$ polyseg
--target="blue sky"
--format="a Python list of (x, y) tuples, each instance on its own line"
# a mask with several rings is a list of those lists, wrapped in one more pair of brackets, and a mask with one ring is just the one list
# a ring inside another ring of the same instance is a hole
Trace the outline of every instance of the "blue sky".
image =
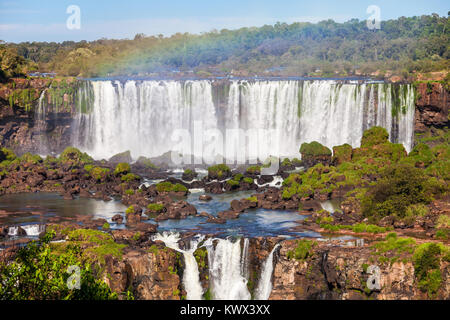
[[(450, 9), (450, 5), (448, 0), (310, 0), (171, 0), (122, 0), (118, 1), (106, 0), (0, 0), (0, 39), (10, 42), (35, 41), (93, 40), (103, 38), (133, 38), (136, 33), (151, 35), (163, 34), (170, 35), (179, 32), (201, 33), (217, 29), (235, 29), (241, 27), (261, 26), (265, 24), (273, 24), (278, 21), (291, 23), (297, 21), (315, 22), (326, 19), (333, 19), (339, 22), (343, 22), (353, 18), (364, 20), (370, 16), (366, 12), (368, 5), (376, 5), (380, 7), (382, 21), (403, 16), (410, 16), (435, 13), (445, 17)], [(69, 5), (79, 5), (81, 12), (81, 28), (77, 30), (70, 30), (65, 26), (69, 15), (65, 11)]]

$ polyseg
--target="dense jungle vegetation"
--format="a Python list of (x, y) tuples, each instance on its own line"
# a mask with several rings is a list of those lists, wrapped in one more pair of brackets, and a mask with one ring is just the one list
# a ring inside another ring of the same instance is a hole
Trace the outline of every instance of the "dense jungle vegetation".
[(0, 54), (2, 77), (13, 76), (37, 69), (42, 72), (55, 72), (59, 75), (70, 76), (92, 77), (122, 75), (150, 75), (156, 73), (168, 73), (182, 71), (194, 72), (201, 76), (229, 73), (233, 71), (241, 75), (267, 74), (323, 76), (336, 75), (342, 76), (358, 74), (375, 74), (380, 77), (395, 74), (407, 79), (414, 71), (423, 73), (448, 69), (450, 54), (450, 22), (448, 18), (434, 14), (412, 17), (401, 17), (395, 20), (382, 21), (380, 30), (369, 30), (365, 22), (354, 19), (344, 23), (337, 23), (332, 20), (322, 21), (316, 24), (303, 22), (288, 24), (284, 23), (234, 30), (216, 30), (200, 34), (178, 33), (169, 37), (138, 34), (132, 39), (102, 39), (90, 42), (84, 41), (77, 42), (67, 41), (61, 43), (45, 42), (5, 43), (0, 45)]

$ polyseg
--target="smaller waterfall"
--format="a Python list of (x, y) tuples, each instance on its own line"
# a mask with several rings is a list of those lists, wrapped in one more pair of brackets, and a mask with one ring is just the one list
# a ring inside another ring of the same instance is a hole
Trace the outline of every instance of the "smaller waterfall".
[(35, 112), (36, 126), (39, 136), (38, 149), (38, 153), (43, 155), (47, 153), (47, 139), (45, 131), (46, 129), (46, 120), (47, 108), (47, 104), (45, 100), (47, 89), (44, 89), (41, 94), (38, 101), (38, 106)]
[(262, 266), (262, 270), (259, 283), (257, 288), (255, 292), (255, 300), (268, 300), (270, 296), (272, 289), (272, 284), (273, 262), (273, 256), (275, 251), (281, 244), (277, 244), (273, 249)]
[[(20, 226), (26, 233), (27, 236), (32, 236), (37, 237), (41, 233), (45, 231), (45, 225), (37, 224), (32, 225)], [(14, 226), (16, 227), (9, 227), (8, 234), (10, 236), (17, 236), (18, 234), (19, 226)]]
[(190, 246), (190, 250), (184, 250), (180, 249), (178, 242), (180, 238), (179, 234), (175, 233), (168, 233), (164, 232), (166, 233), (156, 235), (152, 240), (159, 240), (164, 242), (166, 246), (178, 252), (182, 253), (184, 258), (185, 264), (185, 268), (183, 276), (183, 284), (185, 289), (187, 293), (186, 300), (202, 300), (203, 293), (203, 289), (200, 282), (199, 272), (197, 263), (195, 258), (194, 253), (197, 248), (199, 244), (203, 239), (203, 237), (200, 237), (196, 240), (191, 240)]
[(212, 241), (205, 242), (208, 253), (208, 257), (210, 278), (210, 283), (211, 291), (215, 300), (251, 300), (251, 295), (247, 287), (247, 281), (241, 267), (241, 246), (240, 241), (233, 242), (228, 239), (214, 239), (217, 243), (215, 249)]
[[(183, 284), (187, 294), (187, 300), (203, 300), (203, 289), (200, 280), (198, 265), (194, 256), (194, 253), (203, 241), (201, 246), (206, 248), (208, 253), (209, 275), (209, 282), (212, 295), (214, 300), (251, 300), (251, 294), (247, 287), (249, 267), (248, 263), (249, 243), (249, 239), (246, 238), (235, 241), (228, 239), (216, 239), (210, 238), (203, 242), (205, 236), (200, 236), (190, 241), (190, 248), (185, 250), (181, 249), (178, 243), (180, 239), (180, 234), (164, 232), (165, 233), (155, 235), (152, 240), (158, 240), (164, 242), (167, 247), (183, 254), (185, 265), (183, 276)], [(261, 277), (255, 292), (255, 300), (267, 300), (271, 294), (272, 286), (273, 258), (274, 252), (281, 246), (278, 243), (273, 249), (262, 266)], [(241, 240), (244, 242), (241, 250)]]
[(248, 279), (249, 275), (248, 273), (249, 269), (248, 262), (248, 255), (249, 243), (249, 239), (247, 238), (245, 238), (241, 257), (241, 274), (245, 277), (243, 278)]

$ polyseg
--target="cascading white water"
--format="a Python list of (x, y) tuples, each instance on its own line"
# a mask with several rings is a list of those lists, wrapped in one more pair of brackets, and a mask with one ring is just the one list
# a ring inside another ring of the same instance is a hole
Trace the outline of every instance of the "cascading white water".
[[(32, 236), (37, 237), (41, 233), (45, 231), (45, 225), (38, 224), (35, 224), (31, 225), (25, 225), (20, 227), (25, 231), (27, 236)], [(18, 234), (19, 227), (15, 226), (11, 227), (9, 227), (8, 234), (10, 236), (17, 236)]]
[(263, 265), (259, 283), (256, 289), (255, 294), (255, 300), (268, 300), (270, 296), (272, 289), (272, 284), (273, 262), (273, 257), (274, 253), (278, 248), (281, 244), (277, 244), (272, 250)]
[(47, 105), (46, 101), (45, 101), (47, 89), (44, 89), (41, 94), (38, 101), (38, 105), (35, 111), (35, 118), (37, 131), (39, 132), (38, 151), (39, 154), (46, 154), (48, 149), (46, 135), (42, 133), (44, 132), (46, 127)]
[(203, 289), (200, 282), (199, 272), (197, 263), (195, 258), (194, 253), (198, 245), (203, 239), (201, 236), (199, 239), (193, 239), (190, 244), (190, 250), (182, 250), (179, 246), (178, 242), (180, 239), (180, 235), (176, 233), (165, 233), (161, 234), (157, 234), (152, 240), (159, 240), (164, 242), (166, 246), (178, 252), (182, 253), (184, 258), (185, 266), (183, 277), (183, 284), (185, 289), (187, 293), (186, 300), (202, 300), (203, 293)]
[(245, 277), (245, 272), (241, 266), (242, 259), (241, 256), (241, 244), (239, 240), (234, 242), (229, 239), (213, 239), (217, 242), (214, 248), (213, 241), (204, 242), (208, 252), (210, 286), (213, 297), (216, 300), (251, 300), (251, 295), (247, 287), (247, 280)]
[[(181, 249), (179, 245), (180, 237), (180, 233), (171, 233), (166, 232), (156, 235), (152, 238), (153, 242), (158, 240), (164, 242), (167, 247), (183, 254), (185, 264), (185, 268), (183, 274), (183, 285), (187, 294), (187, 300), (199, 300), (203, 299), (203, 289), (200, 280), (198, 265), (194, 256), (194, 252), (201, 246), (206, 248), (208, 253), (209, 281), (212, 298), (216, 300), (251, 300), (251, 295), (247, 286), (249, 274), (249, 239), (245, 238), (234, 241), (230, 239), (209, 238), (203, 242), (205, 236), (198, 236), (190, 241), (190, 248), (186, 250)], [(262, 266), (262, 271), (259, 283), (255, 293), (256, 300), (268, 300), (272, 289), (273, 257), (274, 253), (281, 244), (277, 244), (273, 249)], [(243, 242), (241, 251), (241, 240)]]
[[(287, 156), (298, 156), (299, 146), (304, 142), (317, 141), (329, 147), (348, 143), (355, 147), (359, 146), (363, 131), (375, 125), (384, 126), (390, 134), (391, 141), (403, 143), (409, 153), (413, 145), (414, 101), (414, 90), (412, 85), (398, 85), (378, 83), (345, 83), (328, 80), (312, 81), (232, 81), (226, 86), (213, 80), (181, 81), (129, 81), (124, 83), (117, 81), (92, 81), (81, 87), (80, 96), (86, 97), (92, 95), (92, 99), (79, 99), (80, 112), (76, 120), (73, 140), (75, 145), (97, 158), (106, 158), (129, 149), (133, 157), (144, 156), (159, 156), (168, 151), (179, 151), (186, 154), (186, 147), (190, 145), (190, 153), (197, 156), (222, 154), (228, 159), (234, 159), (236, 154), (242, 154), (244, 147), (249, 159), (250, 147), (260, 160), (265, 160), (268, 155)], [(259, 130), (256, 140), (233, 144), (232, 136), (225, 131), (232, 129), (255, 130)], [(170, 138), (176, 129), (185, 129), (183, 136), (190, 136), (191, 141), (181, 143)], [(205, 136), (199, 138), (195, 136), (196, 124), (200, 120)], [(210, 141), (212, 129), (220, 130), (224, 138)], [(224, 93), (224, 102), (219, 104), (215, 89), (218, 85)], [(193, 147), (193, 141), (197, 141), (203, 149)]]

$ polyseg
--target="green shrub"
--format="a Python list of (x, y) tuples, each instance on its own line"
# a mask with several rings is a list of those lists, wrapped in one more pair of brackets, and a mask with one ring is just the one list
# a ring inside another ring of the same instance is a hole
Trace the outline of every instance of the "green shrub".
[(231, 169), (227, 166), (224, 164), (217, 164), (217, 165), (209, 167), (208, 170), (208, 176), (211, 177), (216, 178), (214, 177), (220, 178), (228, 176), (231, 171)]
[(436, 238), (443, 240), (448, 240), (449, 238), (450, 233), (450, 229), (446, 228), (448, 229), (438, 229), (436, 232)]
[(140, 180), (140, 176), (130, 173), (127, 173), (129, 174), (126, 174), (121, 177), (121, 181), (126, 182), (138, 181)]
[(239, 182), (243, 179), (243, 175), (239, 173), (235, 175), (234, 174), (233, 180), (237, 182)]
[(110, 172), (110, 169), (106, 168), (97, 167), (93, 167), (89, 172), (90, 176), (97, 181), (104, 181), (107, 177)]
[(362, 209), (365, 216), (371, 218), (376, 221), (387, 216), (392, 216), (396, 219), (400, 220), (406, 217), (408, 206), (416, 204), (426, 204), (430, 202), (432, 198), (430, 192), (430, 187), (427, 181), (428, 180), (423, 171), (408, 164), (399, 164), (386, 168), (382, 173), (380, 178), (371, 189), (369, 189), (362, 201)]
[(179, 183), (176, 183), (173, 187), (173, 191), (176, 192), (187, 192), (188, 190), (185, 186)]
[(20, 161), (26, 163), (30, 163), (35, 164), (42, 163), (43, 161), (43, 159), (38, 155), (34, 155), (28, 152), (27, 152), (20, 157)]
[(0, 148), (0, 162), (5, 161), (12, 161), (16, 159), (16, 157), (15, 153), (11, 150), (7, 148)]
[(93, 160), (87, 153), (83, 153), (79, 150), (76, 148), (72, 147), (68, 147), (60, 154), (59, 159), (65, 162), (70, 161), (79, 164), (88, 164), (93, 162)]
[(352, 146), (348, 144), (343, 144), (345, 145), (337, 146), (333, 147), (333, 156), (332, 160), (334, 164), (340, 164), (342, 163), (351, 161), (352, 155)]
[(253, 196), (246, 199), (251, 202), (257, 203), (258, 201), (256, 197), (257, 196)]
[(135, 213), (135, 209), (134, 206), (131, 206), (127, 208), (125, 212), (127, 214), (125, 215), (133, 214)]
[(225, 182), (232, 187), (237, 187), (239, 186), (239, 182), (232, 179), (228, 180)]
[(413, 148), (413, 149), (409, 154), (407, 158), (413, 161), (414, 165), (417, 163), (423, 163), (426, 167), (430, 165), (433, 161), (435, 158), (434, 154), (430, 147), (427, 144), (421, 143), (417, 145)]
[(175, 185), (169, 182), (161, 182), (156, 185), (156, 188), (159, 193), (164, 192), (187, 192), (188, 190), (185, 186), (179, 183), (175, 184)]
[(436, 228), (450, 228), (450, 216), (443, 214), (439, 216), (436, 223)]
[(430, 297), (434, 295), (438, 290), (441, 286), (442, 278), (440, 270), (440, 260), (441, 250), (440, 246), (434, 243), (425, 243), (417, 247), (414, 253), (413, 258), (414, 267), (416, 276), (419, 281), (419, 289), (428, 292)]
[(244, 182), (248, 184), (252, 184), (254, 183), (254, 179), (247, 177), (246, 176), (243, 180)]
[[(16, 259), (10, 263), (0, 265), (0, 300), (104, 300), (117, 299), (117, 294), (113, 293), (106, 283), (100, 280), (95, 278), (90, 263), (85, 261), (81, 247), (77, 245), (68, 245), (62, 250), (58, 251), (53, 249), (53, 246), (49, 242), (54, 234), (47, 234), (39, 245), (34, 242), (20, 249)], [(71, 275), (68, 271), (69, 267), (74, 265), (79, 267), (81, 272), (80, 289), (69, 289), (67, 282)]]
[(297, 242), (297, 246), (294, 251), (292, 251), (288, 252), (288, 259), (294, 258), (298, 260), (304, 260), (311, 256), (312, 256), (312, 249), (315, 244), (316, 243), (310, 240), (303, 239), (298, 241)]
[(261, 173), (261, 167), (259, 166), (251, 166), (246, 169), (246, 171), (247, 173), (255, 175), (255, 174), (258, 175)]
[(402, 253), (413, 253), (416, 243), (414, 239), (410, 238), (398, 238), (397, 234), (392, 232), (387, 235), (385, 241), (378, 242), (374, 246), (379, 253), (385, 253), (389, 252), (397, 254)]
[(300, 152), (302, 155), (302, 157), (307, 156), (331, 156), (332, 154), (331, 150), (325, 146), (316, 141), (314, 141), (310, 143), (304, 143), (301, 145)]
[(125, 175), (129, 173), (130, 173), (131, 169), (129, 164), (127, 163), (119, 163), (118, 165), (117, 163), (115, 170), (114, 169), (114, 173), (117, 177), (117, 175)]
[(164, 206), (165, 205), (156, 203), (152, 203), (148, 205), (147, 208), (150, 212), (155, 213), (159, 213), (163, 211), (164, 207)]
[(375, 145), (379, 145), (382, 144), (389, 142), (389, 134), (385, 128), (376, 126), (365, 131), (361, 140), (361, 147), (371, 147)]
[(127, 189), (126, 191), (125, 189), (125, 194), (128, 195), (134, 195), (135, 193), (133, 189)]

